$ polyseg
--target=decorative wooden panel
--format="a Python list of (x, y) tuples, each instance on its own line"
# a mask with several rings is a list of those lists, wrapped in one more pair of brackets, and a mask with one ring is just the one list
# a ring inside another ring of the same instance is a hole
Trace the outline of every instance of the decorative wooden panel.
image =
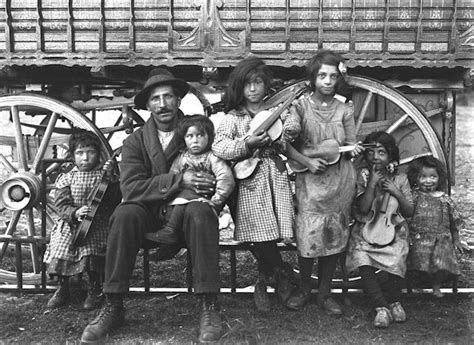
[(270, 64), (284, 66), (303, 65), (319, 48), (328, 48), (344, 53), (350, 67), (361, 66), (455, 66), (474, 67), (474, 2), (470, 0), (79, 0), (0, 0), (0, 67), (14, 64), (25, 65), (45, 65), (53, 63), (99, 67), (114, 64), (131, 66), (152, 64), (191, 65), (219, 67), (232, 65), (251, 53), (266, 59)]

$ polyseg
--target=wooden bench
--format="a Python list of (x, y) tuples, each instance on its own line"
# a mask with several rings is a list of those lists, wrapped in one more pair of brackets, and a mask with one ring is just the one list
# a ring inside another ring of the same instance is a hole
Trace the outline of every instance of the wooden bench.
[[(230, 257), (230, 292), (234, 294), (238, 292), (237, 283), (237, 251), (250, 251), (253, 244), (234, 241), (222, 241), (219, 243), (220, 251), (229, 251)], [(349, 277), (345, 265), (345, 255), (341, 254), (339, 258), (340, 271), (342, 277), (338, 279), (333, 279), (332, 289), (339, 289), (345, 296), (349, 291), (358, 290), (362, 290), (361, 280), (360, 277)], [(150, 248), (144, 248), (143, 253), (143, 268), (144, 292), (150, 292), (150, 267), (149, 252)], [(193, 293), (193, 281), (191, 257), (189, 251), (186, 251), (186, 277), (187, 293)], [(297, 251), (295, 243), (290, 244), (278, 243), (278, 247), (280, 251)], [(453, 277), (451, 284), (452, 292), (457, 294), (458, 290), (458, 282), (457, 277)], [(416, 287), (411, 285), (408, 279), (406, 281), (406, 293), (412, 293)], [(293, 269), (295, 273), (299, 273), (297, 269)], [(317, 278), (313, 276), (314, 280), (317, 282)]]

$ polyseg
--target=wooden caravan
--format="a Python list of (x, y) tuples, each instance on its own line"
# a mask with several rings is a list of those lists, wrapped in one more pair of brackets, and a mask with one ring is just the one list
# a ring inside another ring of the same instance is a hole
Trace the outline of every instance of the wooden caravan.
[[(210, 116), (219, 110), (219, 102), (230, 71), (243, 58), (254, 55), (265, 60), (275, 74), (275, 91), (268, 102), (282, 103), (301, 83), (306, 62), (320, 49), (329, 48), (342, 54), (347, 62), (350, 91), (348, 97), (353, 101), (360, 138), (374, 129), (390, 131), (398, 139), (403, 159), (428, 154), (438, 157), (453, 171), (457, 95), (471, 87), (474, 64), (474, 3), (468, 0), (124, 0), (0, 0), (0, 118), (2, 129), (0, 136), (1, 190), (2, 214), (8, 221), (1, 226), (0, 237), (3, 276), (10, 274), (21, 289), (23, 282), (37, 282), (41, 269), (38, 259), (55, 212), (49, 194), (64, 151), (67, 136), (73, 126), (89, 129), (100, 135), (109, 158), (122, 138), (142, 124), (144, 114), (133, 109), (133, 97), (140, 89), (151, 69), (157, 66), (168, 66), (176, 76), (188, 80), (193, 87), (187, 101), (201, 106), (200, 111)], [(22, 252), (33, 252), (31, 273), (21, 272)], [(4, 259), (15, 246), (16, 258), (10, 266)]]

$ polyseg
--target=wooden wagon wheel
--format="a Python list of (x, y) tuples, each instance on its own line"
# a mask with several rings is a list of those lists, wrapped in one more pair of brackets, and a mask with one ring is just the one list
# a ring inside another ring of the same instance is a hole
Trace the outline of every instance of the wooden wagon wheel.
[[(425, 114), (409, 99), (401, 92), (390, 86), (374, 79), (361, 76), (347, 76), (346, 81), (352, 92), (352, 100), (355, 108), (354, 112), (358, 139), (362, 140), (369, 133), (375, 131), (386, 131), (394, 136), (400, 149), (401, 163), (403, 165), (420, 156), (431, 155), (437, 158), (446, 166), (447, 160), (443, 146), (435, 130)], [(290, 92), (296, 92), (301, 88), (306, 87), (306, 81), (298, 81), (279, 90), (266, 101), (273, 106), (283, 102), (288, 98)], [(379, 119), (370, 118), (380, 109), (390, 114), (390, 117)]]
[[(54, 175), (62, 165), (55, 162), (46, 168), (47, 185), (45, 191), (42, 185), (41, 163), (43, 159), (64, 158), (64, 154), (67, 150), (67, 144), (72, 128), (81, 128), (94, 132), (100, 139), (103, 146), (103, 160), (110, 158), (112, 154), (112, 150), (108, 142), (100, 130), (86, 117), (71, 107), (49, 97), (32, 94), (22, 94), (0, 97), (0, 119), (3, 133), (0, 137), (0, 148), (1, 178), (2, 182), (0, 199), (2, 210), (2, 217), (5, 222), (1, 229), (0, 276), (0, 282), (16, 283), (18, 262), (10, 262), (9, 247), (12, 243), (12, 238), (20, 238), (22, 243), (29, 243), (21, 246), (21, 251), (30, 251), (32, 268), (25, 271), (22, 276), (23, 282), (29, 284), (36, 284), (40, 282), (39, 242), (46, 242), (46, 238), (39, 236), (41, 223), (42, 197), (46, 193), (46, 216), (47, 228), (51, 227), (56, 214), (52, 198), (50, 193), (54, 186)], [(46, 124), (45, 130), (38, 134), (36, 125), (41, 123)]]
[[(431, 155), (437, 158), (447, 167), (447, 159), (443, 146), (435, 130), (425, 114), (409, 99), (405, 95), (394, 88), (377, 80), (361, 76), (347, 76), (346, 81), (352, 92), (352, 100), (354, 104), (358, 140), (363, 140), (368, 133), (375, 131), (386, 131), (394, 136), (400, 149), (401, 166), (402, 170), (405, 164), (420, 156)], [(276, 105), (283, 102), (289, 97), (289, 93), (295, 92), (306, 85), (306, 81), (298, 81), (278, 91), (267, 100), (268, 104)], [(346, 278), (345, 265), (341, 265), (343, 278), (333, 278), (333, 287), (341, 287), (345, 288), (360, 287), (360, 277)], [(383, 109), (392, 116), (379, 120), (372, 118), (378, 108)], [(317, 285), (318, 276), (312, 275), (314, 284)]]

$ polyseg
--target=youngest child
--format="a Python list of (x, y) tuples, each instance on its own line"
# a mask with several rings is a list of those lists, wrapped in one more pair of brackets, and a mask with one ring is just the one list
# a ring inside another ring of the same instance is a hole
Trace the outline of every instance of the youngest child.
[(462, 247), (460, 242), (458, 228), (461, 222), (460, 214), (456, 209), (452, 200), (444, 191), (447, 179), (446, 171), (442, 163), (434, 157), (426, 156), (415, 160), (409, 165), (408, 176), (410, 183), (414, 189), (414, 197), (415, 211), (410, 223), (410, 249), (408, 257), (408, 269), (421, 271), (429, 274), (432, 280), (434, 297), (443, 297), (440, 289), (443, 279), (449, 274), (459, 275), (460, 271), (455, 254), (455, 248), (462, 252)]
[(176, 198), (169, 203), (167, 214), (167, 222), (163, 228), (157, 232), (148, 235), (147, 238), (156, 242), (170, 244), (179, 242), (178, 230), (181, 228), (184, 217), (184, 209), (188, 203), (194, 201), (205, 202), (211, 205), (216, 212), (216, 218), (223, 207), (226, 200), (233, 190), (235, 184), (232, 171), (225, 161), (214, 155), (210, 149), (214, 138), (214, 125), (210, 119), (201, 115), (192, 115), (186, 117), (183, 123), (179, 126), (177, 134), (184, 142), (186, 146), (186, 150), (177, 156), (172, 165), (169, 172), (173, 174), (182, 173), (188, 170), (199, 172), (206, 174), (213, 175), (216, 179), (216, 186), (214, 195), (208, 197), (204, 197), (196, 192), (201, 187), (196, 185), (191, 189), (185, 189), (178, 194)]

